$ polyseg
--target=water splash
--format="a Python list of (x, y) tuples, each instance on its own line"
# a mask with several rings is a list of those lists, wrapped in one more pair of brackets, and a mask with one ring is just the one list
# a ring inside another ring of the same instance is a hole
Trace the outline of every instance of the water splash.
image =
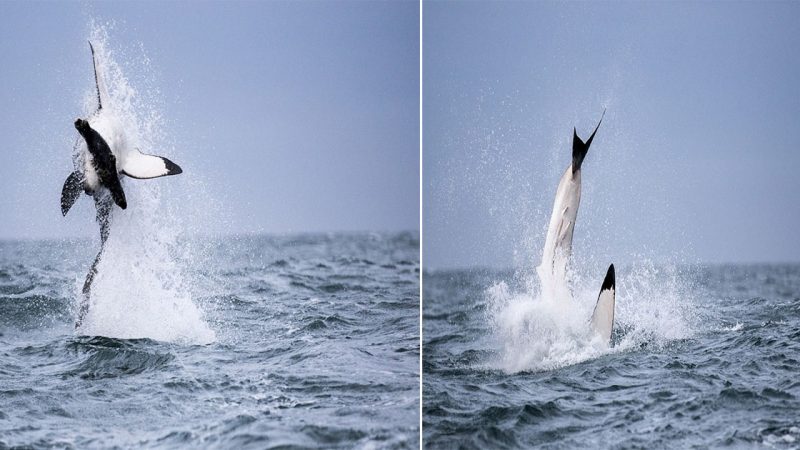
[(486, 291), (488, 305), (487, 314), (491, 329), (490, 339), (497, 350), (496, 357), (491, 363), (494, 368), (510, 373), (529, 371), (551, 370), (581, 362), (607, 354), (650, 346), (665, 346), (672, 340), (689, 338), (693, 333), (692, 290), (680, 276), (677, 266), (657, 266), (650, 262), (639, 262), (617, 271), (616, 305), (613, 344), (609, 349), (591, 330), (589, 322), (602, 280), (597, 274), (590, 276), (570, 275), (573, 294), (546, 289), (546, 284), (527, 282), (524, 287), (516, 291), (503, 281), (497, 283)]
[[(215, 334), (204, 321), (202, 312), (194, 303), (192, 297), (192, 281), (183, 268), (177, 241), (184, 232), (181, 221), (167, 200), (162, 202), (161, 180), (140, 180), (122, 179), (129, 207), (124, 211), (114, 206), (111, 217), (111, 230), (93, 285), (89, 312), (78, 333), (119, 338), (149, 338), (158, 340), (197, 343), (208, 343), (215, 341)], [(110, 26), (93, 23), (89, 36), (98, 57), (99, 70), (103, 75), (108, 92), (110, 105), (126, 131), (129, 145), (141, 149), (145, 153), (160, 153), (169, 148), (158, 103), (138, 93), (125, 76), (110, 45), (108, 31)], [(91, 84), (84, 97), (83, 113), (85, 118), (96, 109), (95, 87)], [(76, 285), (76, 299), (80, 298), (81, 279)], [(139, 63), (146, 66), (149, 62), (145, 59)]]

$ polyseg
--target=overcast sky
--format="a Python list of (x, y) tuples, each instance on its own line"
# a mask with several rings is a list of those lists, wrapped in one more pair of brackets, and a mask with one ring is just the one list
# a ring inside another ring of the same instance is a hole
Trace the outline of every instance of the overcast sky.
[[(108, 26), (109, 43), (134, 88), (154, 103), (150, 106), (168, 124), (166, 141), (175, 142), (174, 148), (151, 152), (166, 155), (182, 166), (185, 174), (151, 182), (200, 188), (206, 195), (192, 199), (194, 209), (214, 208), (219, 220), (193, 229), (222, 233), (375, 230), (414, 230), (419, 228), (419, 4), (412, 2), (187, 2), (120, 2), (3, 2), (0, 18), (0, 131), (4, 141), (0, 156), (0, 238), (95, 236), (94, 206), (85, 196), (67, 218), (61, 218), (59, 207), (60, 188), (71, 169), (71, 149), (77, 134), (71, 123), (81, 111), (83, 98), (92, 88), (91, 59), (87, 43), (91, 19)], [(163, 202), (187, 202), (186, 198), (169, 198)], [(182, 219), (200, 220), (202, 214)]]
[(797, 122), (800, 117), (800, 26), (800, 2), (426, 2), (423, 7), (423, 119), (424, 262), (427, 268), (477, 266), (518, 267), (538, 265), (558, 179), (570, 162), (573, 126), (585, 140), (605, 108), (609, 110), (583, 165), (583, 197), (575, 231), (574, 255), (604, 264), (623, 264), (638, 258), (682, 262), (800, 261), (800, 152)]
[[(680, 261), (793, 261), (800, 260), (799, 154), (795, 129), (800, 110), (800, 65), (794, 56), (800, 43), (800, 3), (666, 3), (425, 2), (424, 7), (424, 254), (427, 267), (474, 266), (517, 266), (537, 263), (558, 177), (568, 165), (573, 125), (586, 137), (606, 107), (607, 115), (584, 165), (584, 194), (575, 234), (575, 256), (623, 262), (637, 256)], [(179, 180), (157, 180), (204, 190), (196, 208), (213, 209), (223, 220), (207, 225), (211, 232), (279, 232), (416, 229), (418, 222), (418, 53), (418, 3), (409, 2), (96, 3), (4, 3), (0, 24), (0, 127), (5, 143), (0, 155), (0, 238), (94, 235), (91, 202), (83, 198), (75, 213), (89, 219), (61, 218), (58, 201), (76, 133), (71, 125), (93, 80), (86, 42), (90, 20), (115, 22), (108, 33), (126, 74), (164, 118), (173, 148), (165, 150), (185, 169)]]

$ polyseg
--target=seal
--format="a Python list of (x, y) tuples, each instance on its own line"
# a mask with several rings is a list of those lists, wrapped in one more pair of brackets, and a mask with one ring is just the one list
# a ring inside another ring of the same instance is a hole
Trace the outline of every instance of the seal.
[[(124, 192), (118, 175), (116, 158), (104, 138), (95, 130), (91, 128), (88, 121), (79, 118), (75, 122), (75, 127), (84, 139), (90, 156), (91, 169), (93, 169), (96, 175), (94, 179), (98, 180), (100, 185), (106, 188), (111, 192), (114, 201), (121, 209), (127, 209), (127, 204)], [(95, 192), (98, 188), (97, 184), (85, 183), (84, 188), (86, 192), (91, 194)]]

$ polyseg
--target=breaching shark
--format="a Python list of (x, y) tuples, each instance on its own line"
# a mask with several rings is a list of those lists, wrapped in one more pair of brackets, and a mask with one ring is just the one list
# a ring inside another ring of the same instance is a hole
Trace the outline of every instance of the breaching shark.
[[(577, 134), (574, 128), (572, 158), (572, 162), (567, 168), (560, 180), (556, 193), (554, 204), (547, 232), (541, 264), (536, 269), (543, 286), (550, 288), (555, 293), (568, 293), (567, 281), (567, 269), (571, 257), (574, 228), (581, 197), (581, 166), (604, 116), (605, 110), (598, 124), (591, 136), (584, 142)], [(613, 327), (615, 302), (615, 266), (611, 264), (604, 279), (590, 323), (592, 328), (606, 344), (610, 343), (611, 333)]]
[(144, 154), (137, 149), (131, 147), (119, 117), (114, 112), (93, 45), (89, 42), (93, 61), (97, 100), (97, 110), (86, 119), (76, 118), (74, 125), (84, 142), (78, 137), (74, 148), (73, 161), (75, 169), (67, 178), (63, 186), (61, 197), (61, 210), (64, 217), (80, 195), (81, 190), (94, 198), (96, 209), (96, 219), (100, 226), (101, 247), (88, 273), (82, 290), (83, 296), (79, 307), (76, 328), (80, 326), (88, 310), (91, 286), (108, 237), (113, 203), (126, 210), (127, 202), (121, 180), (122, 175), (139, 179), (154, 178), (182, 173), (182, 169), (170, 160), (159, 156)]

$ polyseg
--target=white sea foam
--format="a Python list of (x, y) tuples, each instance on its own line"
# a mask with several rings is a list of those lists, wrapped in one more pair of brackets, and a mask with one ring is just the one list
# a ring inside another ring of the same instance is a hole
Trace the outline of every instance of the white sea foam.
[[(158, 340), (197, 343), (207, 343), (215, 341), (215, 334), (204, 320), (202, 311), (195, 305), (192, 296), (192, 281), (183, 268), (182, 259), (191, 256), (178, 253), (177, 240), (185, 231), (183, 223), (169, 203), (180, 201), (172, 199), (162, 201), (161, 184), (164, 180), (140, 180), (122, 179), (128, 205), (126, 211), (114, 206), (112, 210), (110, 234), (92, 287), (90, 308), (79, 333), (121, 338), (149, 338)], [(148, 153), (148, 149), (167, 149), (163, 120), (157, 105), (145, 104), (124, 75), (110, 47), (107, 26), (93, 24), (90, 35), (108, 91), (111, 105), (124, 125), (130, 145)], [(92, 113), (96, 106), (95, 89), (92, 83), (84, 99), (84, 118)], [(82, 279), (76, 286), (76, 298), (81, 298)]]
[(616, 285), (615, 337), (613, 346), (609, 348), (590, 330), (589, 321), (602, 281), (603, 269), (594, 277), (572, 277), (573, 295), (561, 293), (545, 292), (535, 282), (519, 292), (513, 292), (505, 282), (499, 282), (487, 290), (488, 307), (487, 312), (492, 331), (491, 338), (498, 351), (494, 366), (508, 373), (527, 371), (549, 370), (574, 364), (606, 354), (636, 348), (645, 345), (664, 345), (673, 340), (691, 337), (693, 317), (688, 287), (679, 280), (676, 270), (668, 267), (660, 268), (650, 263), (638, 263), (631, 266), (618, 266)]
[(721, 331), (734, 331), (734, 332), (742, 330), (744, 326), (742, 322), (738, 322), (735, 324), (730, 326), (722, 327)]

